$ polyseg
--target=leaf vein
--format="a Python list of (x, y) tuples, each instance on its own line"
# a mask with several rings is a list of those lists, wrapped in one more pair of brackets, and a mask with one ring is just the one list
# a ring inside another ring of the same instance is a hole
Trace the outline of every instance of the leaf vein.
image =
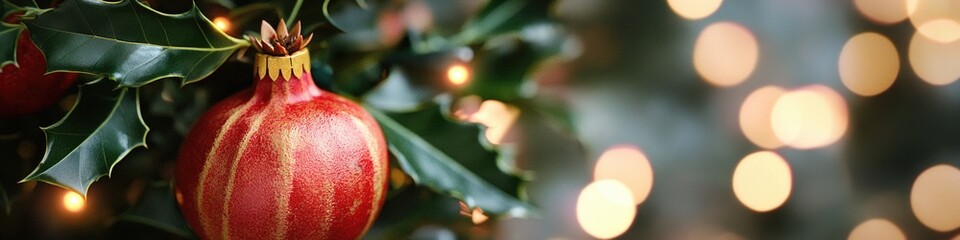
[(144, 43), (145, 42), (150, 43), (145, 31), (146, 31), (142, 24), (142, 23), (135, 7), (134, 4), (129, 4), (128, 2), (128, 4), (131, 8), (136, 18), (137, 22), (140, 27), (140, 31), (143, 36)]
[(224, 47), (212, 48), (187, 47), (181, 46), (173, 46), (163, 45), (148, 43), (143, 43), (127, 41), (114, 38), (109, 38), (101, 36), (85, 34), (67, 31), (50, 27), (32, 24), (34, 26), (57, 32), (64, 34), (105, 40), (114, 42), (122, 44), (133, 45), (140, 45), (153, 46), (170, 49), (176, 50), (193, 51), (203, 52), (210, 51), (221, 51), (232, 50), (238, 48), (242, 44), (236, 44)]
[[(106, 117), (101, 119), (102, 120), (97, 127), (89, 132), (89, 134), (84, 133), (85, 137), (80, 143), (72, 148), (70, 152), (66, 154), (55, 163), (47, 167), (42, 172), (35, 175), (31, 173), (31, 176), (38, 176), (47, 175), (47, 171), (61, 164), (66, 159), (75, 156), (81, 145), (89, 144), (89, 140), (100, 131), (101, 131), (113, 116), (121, 104), (123, 96), (127, 90), (122, 88), (121, 92), (117, 98), (115, 98), (115, 102), (109, 113)], [(78, 179), (82, 179), (80, 175), (82, 171), (78, 171)], [(45, 155), (43, 162), (50, 160)], [(69, 117), (73, 114), (69, 114), (65, 117)], [(55, 130), (55, 128), (51, 128), (50, 130)], [(68, 118), (63, 120), (69, 120)], [(80, 99), (78, 97), (78, 102)], [(82, 98), (82, 92), (81, 95)]]
[(149, 60), (142, 63), (131, 69), (125, 72), (127, 72), (127, 73), (120, 82), (127, 82), (128, 77), (134, 73), (134, 72), (139, 70), (142, 67), (147, 65), (147, 64), (152, 62), (158, 59), (162, 56), (164, 55), (162, 54), (168, 50), (166, 49), (161, 49), (161, 52), (159, 53)]
[(105, 8), (100, 8), (104, 13), (104, 14), (107, 18), (109, 23), (113, 38), (118, 38), (117, 35), (116, 29), (114, 25), (111, 17), (109, 13)]
[(172, 45), (171, 40), (170, 42), (169, 34), (166, 29), (166, 28), (163, 24), (162, 20), (156, 15), (154, 15), (157, 20), (157, 22), (160, 26), (161, 30), (162, 29), (164, 36), (167, 45)]
[(67, 53), (63, 55), (58, 58), (57, 62), (62, 62), (63, 58), (70, 55), (75, 51), (79, 50), (80, 48), (81, 47), (85, 45), (93, 39), (87, 39), (82, 43), (76, 46), (72, 49), (68, 51), (67, 52)]
[(72, 1), (79, 11), (79, 15), (81, 15), (83, 21), (88, 27), (90, 29), (91, 33), (92, 34), (96, 35), (97, 34), (92, 25), (87, 18), (81, 6), (78, 2), (79, 1)]
[(212, 43), (206, 35), (206, 33), (204, 33), (202, 26), (201, 26), (198, 18), (194, 18), (194, 21), (197, 27), (197, 29), (198, 31), (210, 47), (212, 48), (214, 47)]
[(210, 52), (205, 55), (205, 56), (195, 63), (191, 70), (184, 75), (185, 81), (191, 80), (189, 79), (188, 79), (200, 64), (201, 63), (205, 61), (211, 54), (212, 56), (212, 52)]

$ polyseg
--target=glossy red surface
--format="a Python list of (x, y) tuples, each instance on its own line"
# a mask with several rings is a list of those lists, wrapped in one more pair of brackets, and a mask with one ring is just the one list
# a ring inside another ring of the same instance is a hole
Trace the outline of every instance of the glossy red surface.
[(181, 210), (193, 230), (204, 239), (358, 239), (369, 227), (382, 207), (387, 185), (388, 161), (385, 140), (375, 120), (358, 105), (344, 98), (317, 88), (307, 72), (301, 79), (281, 80), (260, 79), (254, 87), (229, 97), (213, 107), (199, 119), (183, 143), (177, 165), (175, 180), (176, 192), (182, 196)]
[(6, 64), (0, 70), (0, 118), (13, 117), (34, 113), (52, 105), (60, 99), (65, 91), (73, 85), (76, 79), (76, 73), (56, 73), (46, 74), (46, 62), (43, 55), (37, 47), (30, 40), (29, 35), (25, 29), (20, 35), (17, 44), (16, 58), (17, 64)]

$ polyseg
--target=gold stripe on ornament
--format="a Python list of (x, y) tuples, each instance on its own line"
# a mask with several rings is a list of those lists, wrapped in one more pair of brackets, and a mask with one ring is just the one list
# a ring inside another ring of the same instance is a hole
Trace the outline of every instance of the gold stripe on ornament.
[(295, 128), (289, 128), (288, 130), (272, 131), (271, 142), (274, 148), (279, 151), (278, 157), (279, 157), (281, 166), (278, 170), (280, 177), (280, 183), (277, 183), (280, 189), (276, 196), (276, 200), (278, 205), (275, 217), (277, 224), (274, 234), (276, 234), (273, 239), (285, 239), (289, 228), (287, 219), (291, 211), (289, 206), (293, 183), (293, 166), (296, 160), (294, 156), (294, 151), (300, 148), (301, 142), (299, 131)]
[[(328, 234), (330, 233), (333, 226), (334, 220), (335, 201), (336, 193), (333, 185), (333, 181), (321, 181), (320, 192), (320, 203), (324, 203), (322, 210), (323, 211), (320, 224), (319, 236), (314, 236), (318, 239), (325, 239), (329, 238)], [(318, 139), (316, 140), (319, 157), (321, 166), (320, 167), (321, 170), (329, 171), (329, 169), (334, 167), (329, 165), (329, 160), (334, 159), (333, 154), (330, 150), (334, 148), (328, 144), (332, 139)]]
[(231, 164), (229, 171), (228, 180), (224, 194), (224, 200), (221, 212), (222, 225), (221, 226), (221, 239), (231, 239), (229, 233), (230, 232), (229, 215), (230, 210), (229, 206), (233, 193), (237, 170), (238, 172), (239, 163), (242, 159), (248, 147), (250, 141), (254, 134), (258, 132), (266, 113), (261, 113), (253, 119), (250, 127), (242, 138), (235, 156)]
[(303, 49), (289, 56), (275, 56), (259, 53), (256, 54), (254, 65), (257, 76), (261, 79), (268, 75), (271, 80), (275, 81), (279, 79), (290, 80), (292, 76), (299, 78), (305, 72), (310, 74), (310, 57), (308, 49)]
[(201, 226), (204, 232), (208, 233), (211, 231), (210, 220), (209, 216), (201, 209), (204, 209), (203, 205), (205, 193), (205, 187), (208, 176), (214, 162), (213, 158), (219, 150), (224, 139), (227, 134), (239, 118), (242, 115), (247, 112), (250, 106), (248, 103), (239, 108), (232, 111), (221, 129), (219, 130), (210, 150), (205, 156), (204, 162), (204, 166), (201, 172), (196, 197), (196, 209), (198, 210), (201, 221)]
[(368, 218), (367, 224), (364, 228), (362, 232), (366, 232), (371, 227), (374, 220), (380, 207), (381, 196), (383, 191), (383, 183), (386, 177), (381, 169), (383, 167), (380, 152), (381, 152), (379, 143), (376, 141), (376, 137), (362, 120), (356, 117), (351, 117), (351, 119), (357, 129), (361, 131), (364, 139), (369, 150), (370, 159), (372, 162), (374, 176), (373, 177), (373, 195), (372, 204)]

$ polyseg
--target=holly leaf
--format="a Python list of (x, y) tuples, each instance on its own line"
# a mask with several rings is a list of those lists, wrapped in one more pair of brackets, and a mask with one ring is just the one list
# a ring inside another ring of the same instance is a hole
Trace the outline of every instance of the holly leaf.
[(233, 9), (236, 8), (236, 5), (233, 0), (205, 0), (201, 2), (208, 3), (212, 3), (220, 5), (229, 9)]
[(491, 214), (505, 214), (513, 216), (527, 216), (536, 215), (534, 208), (528, 204), (506, 193), (469, 170), (422, 138), (387, 115), (375, 109), (366, 108), (378, 120), (388, 142), (390, 152), (396, 157), (400, 166), (417, 184), (426, 186), (436, 191), (456, 198), (464, 202), (471, 208), (478, 207)]
[(117, 218), (121, 220), (144, 224), (187, 238), (195, 239), (196, 237), (185, 221), (177, 205), (177, 201), (172, 187), (169, 182), (158, 182), (150, 184), (145, 190), (143, 194), (137, 202), (127, 211)]
[(249, 44), (244, 41), (233, 38), (218, 29), (202, 14), (196, 5), (186, 12), (179, 14), (166, 14), (158, 12), (138, 1), (130, 0), (111, 2), (96, 0), (66, 0), (57, 8), (39, 15), (34, 20), (23, 20), (32, 37), (47, 59), (49, 71), (81, 72), (104, 76), (117, 82), (126, 87), (138, 87), (162, 78), (171, 77), (182, 79), (185, 84), (197, 81), (209, 75), (229, 58), (234, 51)]
[(16, 62), (15, 60), (16, 48), (20, 33), (23, 29), (22, 25), (16, 25), (4, 23), (0, 23), (0, 45), (0, 66)]
[(145, 138), (149, 129), (141, 118), (137, 89), (119, 88), (115, 82), (102, 79), (91, 85), (81, 86), (77, 102), (71, 110), (63, 119), (49, 127), (43, 128), (47, 139), (46, 152), (38, 167), (22, 181), (41, 181), (67, 188), (85, 196), (90, 185), (100, 177), (110, 175), (113, 167), (126, 155), (136, 147), (145, 146)]
[(454, 48), (422, 54), (417, 54), (410, 51), (400, 51), (389, 56), (382, 61), (384, 66), (390, 66), (389, 73), (386, 78), (363, 96), (364, 102), (376, 108), (392, 112), (408, 112), (421, 109), (438, 95), (455, 87), (448, 82), (446, 72), (449, 66), (456, 63), (461, 64), (470, 61), (473, 53), (470, 48)]
[[(265, 0), (261, 0), (256, 3), (246, 6), (251, 6), (263, 4), (272, 7), (276, 13), (276, 17), (283, 19), (290, 23), (297, 21), (301, 21), (303, 25), (303, 33), (313, 33), (315, 36), (313, 40), (314, 43), (322, 43), (346, 31), (352, 32), (357, 30), (358, 23), (363, 24), (374, 21), (376, 15), (370, 15), (377, 12), (369, 10), (365, 1), (359, 0), (355, 1), (347, 0), (307, 0), (303, 1), (291, 0), (279, 1)], [(321, 46), (325, 44), (314, 44), (314, 46)], [(367, 27), (367, 25), (359, 25), (361, 27)]]
[(11, 5), (12, 6), (23, 8), (40, 8), (38, 4), (37, 4), (35, 0), (4, 0), (4, 2)]
[[(312, 1), (307, 0), (303, 1), (279, 1), (279, 3), (273, 2), (282, 9), (281, 14), (296, 14), (292, 16), (281, 16), (288, 20), (296, 19), (303, 21), (304, 29), (319, 30), (324, 33), (339, 33), (345, 31), (352, 31), (359, 27), (365, 27), (375, 20), (369, 17), (376, 12), (371, 9), (371, 6), (362, 0), (330, 0)], [(376, 6), (384, 4), (386, 1), (379, 0), (372, 3)], [(329, 37), (327, 34), (315, 36), (318, 37)], [(298, 2), (300, 6), (298, 10)]]
[(535, 22), (544, 21), (549, 19), (549, 10), (555, 0), (490, 0), (464, 27), (460, 34), (455, 37), (457, 43), (469, 44), (485, 40), (491, 36), (504, 33), (518, 30), (525, 26)]
[(3, 0), (0, 3), (0, 13), (4, 18), (8, 15), (15, 12), (32, 11), (36, 12), (41, 10), (37, 3), (33, 0)]
[(13, 12), (14, 9), (10, 6), (7, 6), (11, 4), (6, 0), (2, 0), (1, 2), (0, 0), (0, 21), (4, 20), (6, 17), (8, 15)]
[(524, 96), (523, 85), (529, 80), (532, 73), (547, 60), (562, 53), (564, 44), (568, 38), (565, 32), (561, 30), (559, 26), (547, 24), (538, 24), (525, 27), (522, 34), (503, 36), (486, 42), (484, 49), (478, 51), (476, 59), (473, 63), (475, 75), (470, 84), (462, 93), (467, 94), (477, 95), (485, 99), (494, 99), (504, 101), (513, 101), (530, 96)]

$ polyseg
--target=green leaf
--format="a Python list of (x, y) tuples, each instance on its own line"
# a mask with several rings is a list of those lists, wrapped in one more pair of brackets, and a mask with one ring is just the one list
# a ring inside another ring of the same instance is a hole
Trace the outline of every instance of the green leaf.
[(0, 66), (2, 66), (11, 63), (15, 63), (16, 50), (20, 33), (23, 29), (22, 25), (15, 25), (4, 23), (0, 23), (0, 45)]
[(28, 1), (22, 1), (12, 2), (8, 0), (2, 0), (0, 3), (0, 41), (4, 44), (0, 44), (0, 67), (12, 63), (16, 63), (16, 49), (21, 31), (24, 29), (23, 25), (17, 24), (10, 24), (2, 21), (8, 15), (11, 13), (25, 10), (20, 4), (27, 4), (32, 3), (33, 8), (37, 6), (32, 0)]
[(11, 4), (9, 3), (5, 0), (2, 1), (0, 1), (0, 21), (4, 20), (6, 17), (8, 15), (13, 12), (13, 8), (7, 5)]
[(524, 196), (524, 192), (520, 191), (524, 180), (528, 180), (530, 175), (517, 168), (514, 163), (514, 145), (509, 143), (498, 145), (491, 144), (486, 137), (487, 127), (478, 123), (462, 122), (454, 119), (450, 110), (454, 104), (451, 98), (445, 96), (437, 98), (435, 102), (425, 106), (422, 110), (411, 112), (393, 112), (385, 110), (391, 118), (427, 142), (488, 183), (511, 195), (518, 196)]
[(231, 0), (205, 0), (202, 2), (207, 3), (212, 3), (217, 4), (230, 9), (236, 8), (236, 4)]
[(46, 152), (38, 167), (22, 181), (41, 181), (64, 187), (85, 195), (90, 185), (100, 177), (110, 175), (113, 167), (127, 154), (138, 146), (145, 146), (145, 138), (149, 129), (141, 118), (137, 89), (119, 88), (113, 81), (101, 80), (91, 85), (82, 86), (76, 104), (64, 118), (50, 127), (43, 128), (47, 139)]
[(32, 38), (47, 58), (49, 71), (81, 72), (104, 76), (117, 81), (123, 86), (138, 87), (161, 78), (172, 77), (183, 79), (185, 84), (197, 81), (209, 75), (228, 59), (236, 49), (249, 45), (244, 41), (233, 38), (220, 31), (206, 18), (195, 4), (189, 11), (179, 14), (166, 14), (158, 12), (137, 1), (129, 0), (110, 2), (95, 0), (66, 0), (60, 7), (40, 15), (32, 20), (24, 20)]
[[(355, 22), (359, 21), (365, 23), (370, 21), (371, 12), (364, 8), (360, 1), (340, 0), (287, 0), (282, 1), (262, 0), (250, 5), (267, 4), (276, 8), (278, 18), (285, 19), (291, 24), (296, 20), (302, 22), (304, 34), (314, 33), (314, 43), (324, 42), (335, 36), (346, 31), (352, 31), (356, 30)], [(267, 20), (272, 23), (277, 20)], [(314, 44), (315, 47), (323, 44)]]
[(462, 93), (477, 95), (485, 99), (493, 99), (512, 102), (522, 98), (530, 98), (530, 94), (524, 92), (524, 85), (528, 83), (532, 73), (548, 59), (559, 56), (563, 50), (563, 46), (567, 39), (567, 35), (559, 26), (548, 24), (535, 24), (523, 28), (522, 34), (508, 35), (487, 41), (483, 49), (478, 51), (474, 64), (475, 75), (469, 86)]
[(534, 208), (526, 203), (508, 194), (488, 183), (419, 136), (378, 110), (367, 108), (370, 113), (378, 120), (388, 141), (390, 151), (397, 159), (401, 168), (417, 183), (428, 187), (438, 192), (449, 195), (463, 201), (471, 208), (478, 207), (491, 214), (507, 214), (513, 216), (527, 216), (536, 215)]
[(13, 6), (14, 6), (22, 8), (40, 8), (36, 1), (32, 0), (5, 0), (3, 1)]
[(425, 54), (418, 54), (408, 51), (396, 51), (382, 61), (383, 65), (390, 66), (389, 73), (385, 79), (364, 95), (364, 102), (379, 109), (391, 112), (408, 112), (420, 109), (438, 95), (454, 87), (448, 82), (446, 71), (451, 64), (462, 64), (469, 61), (472, 56), (472, 51), (466, 47), (446, 49)]
[(158, 182), (150, 184), (145, 190), (143, 194), (137, 202), (127, 211), (117, 218), (120, 220), (140, 223), (160, 229), (183, 237), (196, 239), (195, 235), (187, 224), (178, 207), (172, 186), (169, 182)]
[(20, 12), (24, 11), (31, 12), (38, 12), (41, 10), (36, 2), (32, 0), (3, 0), (0, 3), (0, 13), (4, 18), (8, 15), (15, 12)]
[[(362, 1), (340, 0), (285, 0), (275, 4), (279, 5), (283, 14), (293, 14), (293, 16), (286, 16), (287, 19), (297, 19), (302, 21), (306, 29), (317, 29), (309, 26), (323, 26), (332, 30), (342, 31), (345, 30), (353, 30), (359, 23), (368, 24), (372, 21), (368, 15), (376, 11), (371, 11), (366, 3)], [(352, 13), (351, 16), (344, 15), (344, 13)], [(315, 37), (329, 37), (319, 35)], [(378, 4), (385, 1), (377, 1)], [(297, 3), (301, 4), (298, 9)]]
[(490, 0), (484, 8), (465, 25), (462, 32), (455, 37), (457, 43), (469, 44), (484, 40), (494, 35), (518, 30), (527, 25), (537, 22), (544, 21), (549, 19), (549, 10), (555, 0)]

